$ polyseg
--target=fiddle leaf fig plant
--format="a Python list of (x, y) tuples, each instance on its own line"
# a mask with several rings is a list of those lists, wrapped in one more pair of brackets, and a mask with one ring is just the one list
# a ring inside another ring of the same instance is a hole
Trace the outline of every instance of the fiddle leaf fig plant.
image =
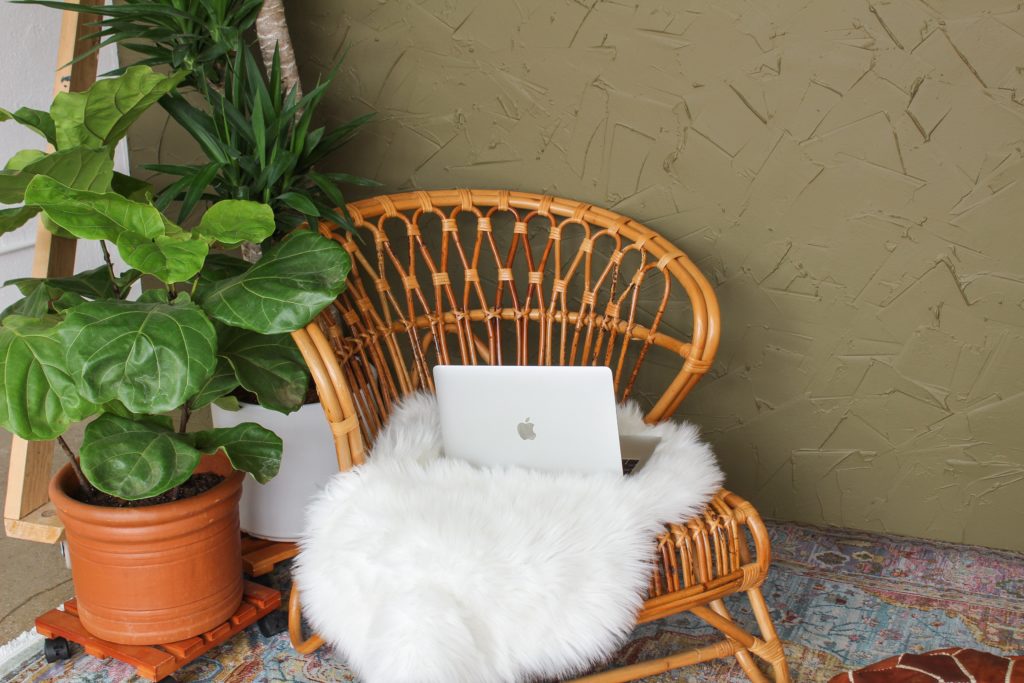
[[(191, 476), (203, 453), (223, 451), (236, 469), (247, 471), (263, 484), (277, 473), (283, 448), (279, 437), (256, 423), (189, 433), (190, 414), (241, 387), (256, 395), (267, 408), (289, 413), (303, 405), (309, 383), (304, 364), (288, 333), (308, 323), (342, 291), (349, 268), (348, 254), (340, 244), (303, 228), (280, 239), (254, 265), (223, 252), (245, 242), (264, 242), (278, 226), (273, 207), (257, 201), (226, 199), (210, 204), (191, 231), (172, 222), (155, 203), (147, 183), (113, 171), (113, 149), (133, 121), (186, 77), (182, 72), (161, 76), (146, 66), (135, 66), (78, 94), (58, 94), (50, 111), (0, 110), (0, 120), (11, 120), (35, 130), (56, 147), (54, 151), (25, 150), (16, 154), (0, 173), (0, 203), (17, 206), (0, 210), (0, 233), (13, 229), (39, 213), (45, 227), (60, 236), (100, 241), (106, 265), (68, 277), (11, 280), (24, 297), (0, 314), (0, 425), (28, 440), (58, 439), (72, 463), (84, 491), (95, 489), (124, 500), (139, 500), (175, 490)], [(70, 424), (94, 417), (87, 427), (78, 457), (62, 438)], [(135, 296), (133, 286), (146, 273), (161, 285)], [(130, 269), (118, 273), (110, 253), (112, 244)], [(174, 425), (169, 412), (181, 416)]]

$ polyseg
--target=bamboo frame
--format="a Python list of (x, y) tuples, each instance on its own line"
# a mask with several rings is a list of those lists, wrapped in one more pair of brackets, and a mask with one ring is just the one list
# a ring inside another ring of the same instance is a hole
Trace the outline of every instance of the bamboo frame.
[[(710, 366), (718, 346), (720, 313), (711, 285), (687, 256), (666, 239), (635, 221), (587, 204), (549, 196), (497, 190), (448, 190), (380, 196), (347, 205), (357, 230), (355, 236), (322, 223), (320, 232), (344, 245), (354, 263), (346, 291), (316, 321), (292, 334), (310, 369), (334, 437), (339, 467), (343, 471), (365, 462), (366, 452), (397, 399), (419, 388), (433, 388), (429, 367), (436, 363), (610, 365), (620, 401), (633, 395), (640, 365), (657, 353), (668, 373), (644, 420), (653, 423), (667, 419)], [(686, 524), (670, 526), (651, 543), (656, 559), (648, 597), (637, 619), (642, 623), (689, 610), (722, 633), (722, 641), (686, 652), (576, 679), (577, 683), (628, 681), (711, 659), (733, 656), (754, 683), (768, 680), (755, 663), (755, 657), (769, 665), (777, 682), (790, 681), (785, 655), (760, 589), (770, 565), (769, 537), (754, 507), (738, 495), (720, 490), (702, 514)], [(302, 638), (300, 593), (293, 585), (289, 606), (291, 643), (306, 655), (324, 644), (320, 637)], [(751, 634), (733, 621), (721, 598), (744, 592), (750, 601), (761, 635)], [(687, 340), (665, 329), (665, 314), (678, 299), (688, 301), (693, 320)]]
[[(27, 441), (14, 435), (11, 442), (10, 461), (4, 509), (4, 524), (6, 533), (9, 537), (55, 544), (63, 538), (63, 527), (48, 500), (47, 492), (54, 448), (53, 441)], [(98, 52), (74, 61), (96, 44), (97, 38), (81, 38), (96, 32), (87, 25), (99, 18), (94, 15), (64, 10), (59, 38), (54, 93), (83, 91), (96, 80)], [(32, 272), (32, 277), (60, 277), (73, 275), (76, 251), (76, 241), (55, 236), (39, 223), (37, 230)], [(69, 0), (89, 7), (104, 4), (104, 0)]]

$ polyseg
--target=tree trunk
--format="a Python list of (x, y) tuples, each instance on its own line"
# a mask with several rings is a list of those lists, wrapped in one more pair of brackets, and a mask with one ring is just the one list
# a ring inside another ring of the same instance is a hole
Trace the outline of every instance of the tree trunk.
[[(263, 63), (268, 75), (271, 71), (275, 50), (279, 51), (282, 89), (286, 94), (294, 88), (296, 92), (296, 98), (301, 99), (303, 93), (295, 56), (288, 29), (283, 0), (264, 0), (256, 21), (256, 30)], [(241, 246), (241, 257), (248, 262), (253, 263), (259, 260), (262, 254), (261, 245), (244, 241)]]
[(287, 24), (283, 0), (265, 0), (256, 20), (256, 31), (264, 65), (269, 73), (276, 47), (279, 51), (280, 55), (282, 86), (285, 93), (289, 92), (293, 87), (297, 90), (298, 99), (302, 97), (302, 90), (299, 74)]

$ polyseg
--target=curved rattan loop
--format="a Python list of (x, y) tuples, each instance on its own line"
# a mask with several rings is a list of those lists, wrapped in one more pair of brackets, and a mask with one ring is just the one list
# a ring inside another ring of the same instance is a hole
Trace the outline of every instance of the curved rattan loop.
[[(668, 418), (712, 363), (719, 341), (719, 308), (710, 283), (686, 255), (666, 239), (637, 222), (601, 208), (567, 199), (505, 190), (458, 190), (406, 192), (363, 200), (347, 206), (361, 239), (323, 223), (320, 232), (344, 245), (353, 263), (346, 291), (309, 326), (292, 334), (310, 369), (333, 434), (341, 470), (364, 463), (367, 446), (388, 419), (394, 402), (416, 389), (433, 389), (430, 367), (436, 363), (597, 364), (611, 366), (619, 398), (630, 397), (645, 359), (658, 352), (660, 367), (675, 366), (644, 418), (651, 423)], [(648, 597), (637, 619), (645, 623), (689, 609), (725, 636), (723, 641), (680, 654), (578, 679), (587, 682), (625, 681), (708, 659), (734, 655), (753, 682), (766, 680), (753, 662), (752, 653), (769, 662), (778, 681), (788, 680), (786, 661), (759, 588), (771, 564), (768, 533), (752, 505), (723, 489), (702, 513), (685, 525), (671, 525), (651, 543), (655, 561)], [(730, 618), (721, 598), (739, 591), (748, 594), (762, 636), (745, 631)], [(299, 593), (293, 589), (289, 608), (293, 644), (306, 654), (323, 643), (316, 637), (302, 640)], [(684, 335), (674, 332), (681, 313), (669, 306), (681, 300), (689, 304), (691, 329)]]

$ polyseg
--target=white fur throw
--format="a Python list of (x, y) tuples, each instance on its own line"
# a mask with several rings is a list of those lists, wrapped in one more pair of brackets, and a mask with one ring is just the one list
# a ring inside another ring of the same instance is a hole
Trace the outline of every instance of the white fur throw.
[(436, 400), (420, 393), (405, 400), (379, 435), (367, 464), (335, 476), (307, 509), (307, 528), (294, 569), (306, 616), (316, 630), (367, 683), (508, 683), (580, 672), (612, 655), (631, 631), (649, 585), (655, 551), (654, 538), (666, 522), (682, 522), (700, 511), (723, 482), (711, 451), (691, 425), (674, 423), (646, 426), (636, 405), (619, 407), (619, 433), (656, 435), (662, 438), (648, 464), (630, 477), (543, 472), (517, 468), (482, 469), (442, 455)]

